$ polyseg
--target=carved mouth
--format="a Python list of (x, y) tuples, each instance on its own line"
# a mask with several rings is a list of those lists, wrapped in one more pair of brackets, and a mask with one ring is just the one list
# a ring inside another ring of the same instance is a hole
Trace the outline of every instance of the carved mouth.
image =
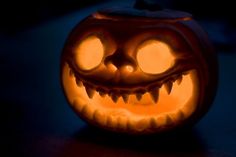
[(197, 96), (198, 84), (197, 73), (194, 69), (183, 72), (182, 74), (170, 76), (167, 79), (153, 83), (144, 87), (125, 89), (100, 87), (91, 83), (79, 80), (74, 75), (67, 63), (62, 72), (63, 74), (62, 81), (65, 93), (67, 96), (69, 102), (76, 111), (84, 118), (92, 122), (109, 129), (123, 131), (131, 130), (133, 132), (145, 132), (156, 130), (161, 130), (167, 127), (173, 127), (181, 123), (191, 115), (196, 108), (198, 94)]
[[(174, 83), (176, 83), (179, 85), (181, 84), (183, 77), (183, 76), (187, 75), (191, 71), (187, 71), (183, 73), (182, 74), (169, 76), (168, 79), (159, 81), (145, 86), (144, 87), (130, 88), (111, 88), (99, 86), (92, 83), (87, 82), (83, 81), (77, 77), (75, 75), (76, 81), (76, 83), (78, 87), (84, 87), (88, 97), (92, 100), (93, 96), (98, 94), (102, 97), (108, 96), (112, 99), (115, 104), (119, 100), (117, 99), (122, 98), (124, 103), (128, 103), (129, 102), (129, 98), (131, 95), (135, 95), (137, 100), (137, 101), (141, 101), (142, 97), (147, 93), (149, 94), (151, 99), (152, 99), (153, 103), (158, 103), (159, 93), (160, 89), (163, 85), (166, 90), (167, 94), (171, 94), (172, 88)], [(71, 70), (70, 75), (74, 76), (74, 71), (73, 73)]]

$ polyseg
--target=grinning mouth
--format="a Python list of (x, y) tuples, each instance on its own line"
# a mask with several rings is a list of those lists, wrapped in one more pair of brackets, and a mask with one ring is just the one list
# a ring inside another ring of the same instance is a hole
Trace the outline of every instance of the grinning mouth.
[[(75, 75), (76, 81), (76, 83), (78, 87), (84, 87), (88, 97), (92, 99), (94, 95), (98, 94), (102, 97), (109, 96), (111, 100), (116, 104), (118, 100), (121, 97), (124, 103), (128, 103), (129, 102), (129, 98), (131, 95), (135, 95), (137, 101), (141, 101), (141, 100), (143, 96), (144, 95), (148, 93), (153, 103), (158, 103), (159, 95), (159, 91), (163, 85), (168, 95), (171, 94), (172, 88), (174, 83), (176, 83), (180, 85), (182, 81), (184, 76), (189, 74), (189, 71), (184, 72), (184, 73), (176, 75), (177, 74), (168, 77), (168, 79), (159, 81), (145, 86), (144, 87), (132, 88), (121, 88), (103, 87), (87, 82), (83, 81), (77, 77)], [(70, 75), (74, 76), (74, 73), (71, 69)]]
[(115, 87), (113, 88), (103, 87), (78, 79), (74, 74), (68, 64), (65, 64), (62, 70), (62, 82), (66, 96), (73, 109), (83, 118), (90, 122), (111, 130), (129, 132), (153, 132), (159, 130), (163, 130), (167, 128), (171, 128), (184, 122), (195, 110), (197, 105), (198, 91), (198, 79), (196, 69), (185, 71), (180, 74), (170, 76), (166, 79), (152, 83), (146, 86), (134, 88), (119, 88)]

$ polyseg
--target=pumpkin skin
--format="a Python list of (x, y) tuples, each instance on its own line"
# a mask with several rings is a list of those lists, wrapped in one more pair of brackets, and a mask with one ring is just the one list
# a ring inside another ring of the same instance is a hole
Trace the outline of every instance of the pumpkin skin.
[(207, 112), (212, 102), (215, 95), (217, 84), (217, 59), (205, 32), (201, 28), (192, 18), (188, 13), (167, 10), (151, 11), (144, 12), (137, 9), (113, 8), (96, 12), (83, 20), (76, 26), (70, 34), (65, 44), (61, 58), (61, 81), (64, 92), (69, 104), (80, 117), (89, 123), (108, 130), (116, 132), (122, 132), (130, 134), (141, 134), (158, 133), (173, 130), (194, 124), (198, 120)]

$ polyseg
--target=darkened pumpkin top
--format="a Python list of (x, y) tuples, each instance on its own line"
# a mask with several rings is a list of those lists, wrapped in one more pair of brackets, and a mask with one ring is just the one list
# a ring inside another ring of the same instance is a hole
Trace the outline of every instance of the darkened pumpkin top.
[(145, 9), (140, 9), (128, 7), (111, 7), (113, 8), (103, 9), (98, 11), (97, 13), (103, 15), (115, 17), (126, 16), (124, 17), (129, 17), (150, 18), (157, 20), (163, 20), (161, 19), (167, 20), (167, 19), (171, 20), (184, 19), (191, 19), (192, 17), (192, 15), (188, 13), (185, 12), (172, 10), (166, 9), (151, 10)]

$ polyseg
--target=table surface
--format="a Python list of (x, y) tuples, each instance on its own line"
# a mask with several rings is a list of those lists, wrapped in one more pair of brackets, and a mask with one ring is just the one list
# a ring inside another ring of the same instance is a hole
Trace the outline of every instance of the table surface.
[[(78, 11), (58, 18), (20, 32), (12, 34), (0, 34), (0, 84), (1, 124), (1, 138), (0, 142), (3, 149), (0, 153), (7, 154), (3, 156), (24, 156), (41, 157), (55, 156), (63, 157), (67, 156), (71, 157), (76, 156), (104, 156), (108, 157), (119, 156), (154, 156), (167, 157), (171, 156), (222, 157), (232, 157), (236, 156), (236, 93), (234, 90), (236, 87), (235, 79), (236, 81), (236, 56), (235, 49), (225, 51), (222, 48), (218, 54), (220, 71), (218, 91), (213, 106), (206, 116), (190, 130), (176, 136), (173, 135), (165, 138), (155, 137), (127, 137), (106, 133), (87, 126), (83, 121), (78, 118), (68, 105), (62, 92), (59, 80), (59, 64), (61, 51), (67, 36), (71, 30), (81, 19), (102, 6), (97, 6)], [(202, 21), (203, 25), (210, 35), (216, 41), (225, 41), (225, 37), (217, 31), (223, 27), (220, 22), (210, 22)]]

